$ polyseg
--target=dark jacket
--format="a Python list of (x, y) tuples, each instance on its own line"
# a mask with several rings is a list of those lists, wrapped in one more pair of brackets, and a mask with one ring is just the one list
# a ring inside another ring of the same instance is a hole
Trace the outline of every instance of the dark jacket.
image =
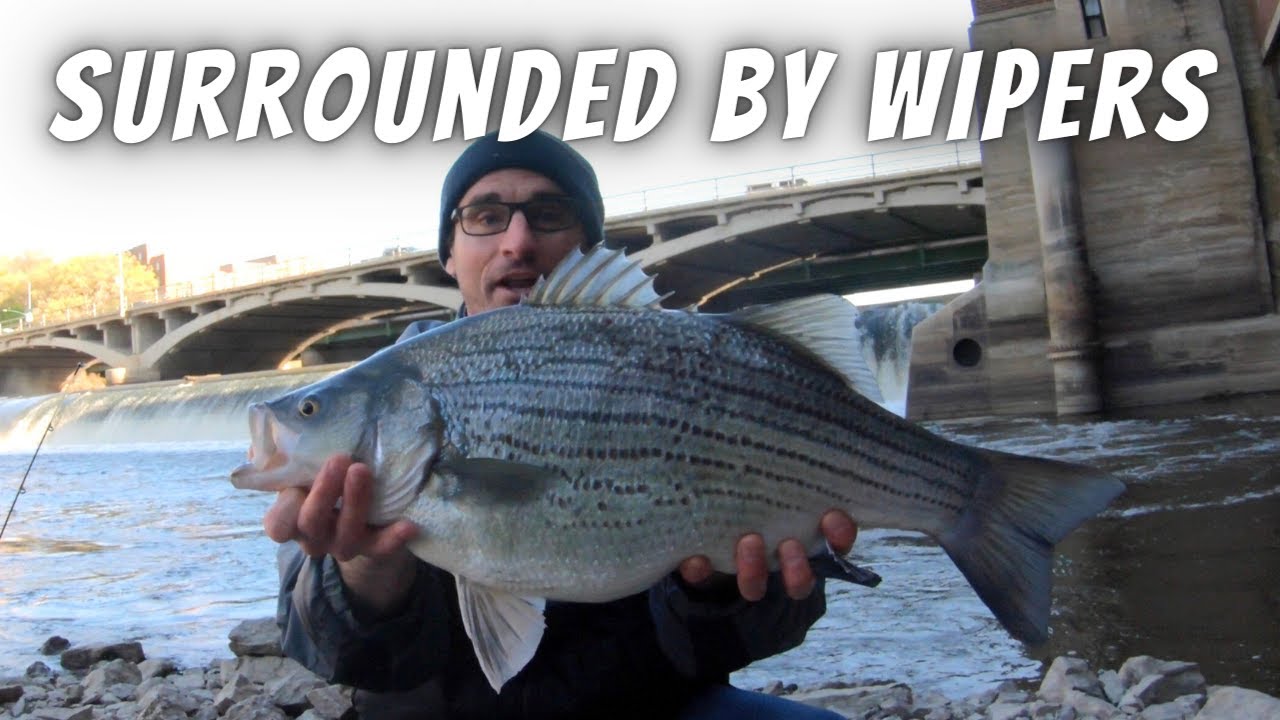
[[(673, 573), (648, 591), (599, 605), (547, 602), (545, 634), (531, 662), (495, 694), (482, 673), (461, 622), (453, 577), (448, 572), (419, 562), (409, 605), (399, 617), (364, 623), (348, 602), (334, 559), (310, 560), (292, 543), (281, 546), (279, 557), (281, 584), (277, 620), (282, 629), (284, 652), (326, 679), (358, 688), (356, 699), (363, 717), (390, 720), (401, 718), (485, 718), (662, 717), (671, 715), (694, 694), (712, 684), (727, 684), (729, 673), (801, 644), (809, 627), (826, 611), (822, 580), (804, 601), (789, 600), (776, 573), (771, 576), (766, 597), (758, 602), (744, 602), (731, 581), (712, 592), (687, 589)], [(438, 325), (439, 321), (420, 321), (407, 328), (400, 341)]]
[(528, 665), (495, 695), (482, 674), (460, 620), (452, 575), (419, 562), (409, 607), (400, 616), (376, 623), (361, 623), (349, 605), (335, 561), (307, 559), (293, 543), (280, 549), (281, 591), (277, 617), (286, 653), (329, 681), (358, 687), (357, 704), (365, 718), (478, 718), (667, 717), (702, 687), (727, 681), (730, 672), (798, 645), (811, 625), (826, 611), (822, 581), (805, 601), (788, 599), (777, 576), (772, 576), (766, 598), (752, 604), (741, 599), (730, 582), (721, 597), (695, 597), (672, 575), (647, 592), (602, 604), (547, 603), (547, 628), (537, 652)]

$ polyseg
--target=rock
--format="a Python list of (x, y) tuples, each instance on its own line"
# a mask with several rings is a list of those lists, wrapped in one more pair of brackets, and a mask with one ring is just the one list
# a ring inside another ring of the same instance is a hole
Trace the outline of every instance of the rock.
[(780, 696), (783, 694), (784, 686), (782, 682), (778, 680), (774, 680), (765, 686), (760, 691), (761, 693), (774, 696)]
[(291, 715), (299, 714), (310, 706), (307, 695), (310, 691), (327, 686), (326, 682), (304, 667), (295, 664), (294, 667), (283, 668), (280, 676), (266, 683), (265, 692), (276, 705)]
[(136, 664), (146, 659), (140, 643), (137, 642), (102, 644), (70, 648), (61, 653), (60, 662), (63, 668), (70, 670), (87, 670), (99, 661), (120, 659), (127, 660)]
[(230, 707), (240, 702), (260, 693), (260, 688), (244, 676), (238, 673), (233, 673), (232, 675), (215, 696), (213, 703), (215, 709), (220, 715), (226, 713)]
[[(131, 699), (136, 688), (142, 681), (142, 677), (137, 665), (129, 661), (121, 659), (115, 659), (102, 664), (90, 672), (83, 681), (85, 695), (90, 697), (101, 696), (110, 693), (122, 700)], [(115, 686), (122, 684), (128, 686), (128, 698), (115, 693)]]
[(240, 623), (229, 632), (229, 647), (236, 656), (270, 656), (279, 657), (283, 655), (281, 647), (281, 632), (273, 617), (254, 620), (247, 620)]
[(1191, 715), (1194, 715), (1202, 709), (1206, 700), (1206, 694), (1196, 694), (1179, 697), (1174, 702), (1179, 703), (1188, 708)]
[[(1196, 664), (1183, 662), (1170, 662), (1154, 667), (1152, 673), (1145, 676), (1129, 687), (1119, 703), (1119, 707), (1124, 710), (1132, 709), (1136, 711), (1152, 705), (1170, 702), (1184, 695), (1203, 694), (1206, 690), (1205, 680)], [(1122, 669), (1121, 678), (1125, 677)]]
[(1188, 720), (1195, 716), (1195, 710), (1190, 710), (1181, 703), (1171, 702), (1152, 705), (1148, 706), (1135, 716), (1135, 720)]
[(1204, 706), (1196, 716), (1196, 720), (1239, 720), (1246, 718), (1253, 720), (1280, 720), (1280, 699), (1254, 690), (1235, 687), (1215, 687), (1210, 689)]
[(990, 720), (1015, 720), (1021, 718), (1030, 718), (1029, 709), (1024, 703), (1004, 703), (998, 701), (987, 707), (987, 715)]
[(20, 684), (0, 684), (0, 704), (15, 702), (24, 695), (24, 687)]
[(307, 699), (312, 708), (307, 711), (320, 720), (339, 720), (353, 708), (349, 693), (343, 691), (341, 686), (329, 685), (324, 687), (313, 689), (307, 693)]
[(151, 688), (138, 699), (137, 708), (139, 720), (186, 720), (188, 716), (188, 710), (195, 710), (195, 702), (185, 702), (181, 691), (174, 687), (162, 683)]
[(291, 658), (264, 656), (247, 656), (228, 661), (224, 661), (221, 665), (221, 675), (224, 684), (231, 675), (237, 673), (244, 675), (251, 681), (263, 685), (276, 677), (288, 672), (287, 668), (298, 667), (303, 667)]
[(87, 707), (80, 707), (78, 708), (41, 708), (34, 711), (30, 716), (35, 720), (93, 720), (93, 713), (91, 708)]
[(1098, 698), (1105, 698), (1103, 687), (1098, 678), (1089, 668), (1087, 662), (1078, 658), (1060, 656), (1054, 660), (1041, 683), (1038, 693), (1041, 698), (1052, 703), (1062, 703), (1067, 690), (1073, 689)]
[(231, 706), (223, 716), (223, 720), (288, 720), (288, 716), (263, 695), (255, 695)]
[(188, 670), (176, 673), (168, 678), (168, 682), (176, 687), (193, 690), (196, 689), (205, 689), (207, 681), (204, 671), (199, 669)]
[(72, 683), (59, 688), (58, 692), (61, 692), (66, 699), (66, 706), (82, 703), (84, 694), (83, 686), (78, 683)]
[(1102, 699), (1075, 689), (1069, 689), (1064, 694), (1062, 704), (1074, 709), (1077, 715), (1081, 717), (1092, 715), (1101, 720), (1108, 720), (1120, 714), (1119, 708)]
[(72, 674), (67, 673), (56, 675), (53, 679), (55, 687), (61, 688), (81, 684), (80, 678)]
[(136, 702), (128, 701), (130, 702), (123, 702), (108, 706), (105, 713), (105, 717), (114, 720), (137, 720), (138, 712)]
[(168, 685), (167, 681), (164, 678), (152, 677), (143, 680), (135, 689), (135, 693), (138, 698), (142, 698), (155, 688)]
[(825, 689), (798, 692), (789, 697), (796, 701), (838, 712), (848, 717), (864, 718), (869, 717), (885, 717), (882, 707), (885, 703), (891, 703), (896, 707), (910, 708), (912, 704), (912, 693), (908, 686), (900, 684), (883, 684), (877, 685), (839, 689)]
[(54, 672), (48, 665), (40, 661), (36, 661), (27, 667), (24, 673), (24, 678), (36, 680), (52, 680)]
[(141, 673), (143, 680), (155, 677), (163, 678), (178, 672), (178, 667), (171, 659), (149, 659), (138, 663), (138, 668)]
[(1126, 688), (1121, 680), (1119, 673), (1113, 670), (1105, 670), (1097, 675), (1103, 690), (1103, 697), (1113, 704), (1118, 705), (1124, 694)]
[(1069, 707), (1064, 707), (1060, 704), (1043, 701), (1035, 701), (1029, 705), (1030, 712), (1028, 716), (1034, 720), (1074, 720), (1076, 713), (1074, 709)]
[(70, 641), (60, 636), (55, 635), (48, 638), (42, 645), (40, 649), (40, 653), (47, 656), (58, 654), (70, 647)]

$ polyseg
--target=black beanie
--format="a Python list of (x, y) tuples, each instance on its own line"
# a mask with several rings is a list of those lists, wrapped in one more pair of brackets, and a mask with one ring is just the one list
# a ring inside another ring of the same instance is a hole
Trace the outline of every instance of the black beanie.
[(565, 142), (541, 130), (536, 130), (523, 138), (511, 141), (498, 141), (496, 131), (481, 137), (467, 147), (454, 163), (445, 178), (441, 194), (438, 248), (439, 262), (444, 265), (449, 256), (452, 233), (451, 215), (469, 188), (484, 175), (500, 169), (517, 168), (536, 172), (555, 182), (570, 197), (576, 199), (588, 247), (596, 245), (603, 239), (604, 207), (596, 176), (590, 164)]

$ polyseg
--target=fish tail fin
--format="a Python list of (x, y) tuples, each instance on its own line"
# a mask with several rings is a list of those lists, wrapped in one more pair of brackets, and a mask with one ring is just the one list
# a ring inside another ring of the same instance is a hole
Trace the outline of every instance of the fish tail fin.
[(1080, 465), (978, 449), (979, 463), (986, 469), (973, 501), (956, 524), (937, 539), (983, 601), (1012, 636), (1032, 644), (1043, 642), (1048, 636), (1053, 545), (1104, 507), (1124, 490), (1124, 484), (1105, 473)]

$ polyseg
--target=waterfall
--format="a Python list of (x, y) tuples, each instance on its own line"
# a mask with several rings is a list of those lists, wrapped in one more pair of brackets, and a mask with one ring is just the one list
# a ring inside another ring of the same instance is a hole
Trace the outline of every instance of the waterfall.
[(248, 440), (247, 407), (252, 402), (270, 399), (336, 372), (342, 365), (289, 371), (279, 371), (109, 387), (98, 390), (58, 393), (31, 398), (0, 398), (0, 451), (33, 448), (51, 422), (55, 426), (46, 443), (51, 446), (92, 445), (115, 443)]
[(877, 380), (884, 398), (882, 405), (900, 415), (905, 415), (907, 386), (910, 361), (911, 336), (914, 326), (944, 306), (941, 302), (913, 302), (879, 305), (860, 308), (856, 325), (863, 355)]

